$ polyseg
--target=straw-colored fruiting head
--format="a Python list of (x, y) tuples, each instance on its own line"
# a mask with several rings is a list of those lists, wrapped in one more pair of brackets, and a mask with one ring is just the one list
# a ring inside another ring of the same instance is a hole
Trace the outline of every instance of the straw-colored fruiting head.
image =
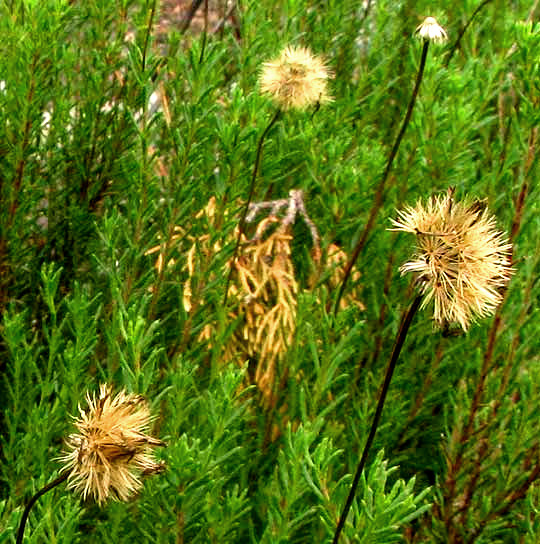
[(142, 397), (122, 391), (113, 397), (111, 387), (101, 384), (99, 395), (87, 396), (87, 409), (79, 408), (80, 416), (74, 420), (78, 432), (69, 436), (66, 443), (69, 450), (61, 458), (65, 465), (63, 469), (69, 471), (68, 486), (82, 495), (83, 499), (92, 498), (100, 504), (110, 498), (117, 500), (126, 500), (142, 487), (141, 476), (161, 472), (165, 465), (152, 457), (152, 448), (166, 445), (161, 441), (146, 435), (151, 419), (147, 403)]
[(260, 78), (260, 88), (263, 93), (269, 95), (282, 110), (295, 109), (303, 109), (318, 103), (323, 104), (332, 100), (328, 90), (328, 79), (332, 75), (322, 59), (314, 55), (305, 47), (287, 46), (275, 60), (264, 63)]
[(402, 273), (412, 272), (416, 274), (425, 294), (423, 306), (434, 300), (434, 319), (439, 326), (457, 322), (466, 331), (473, 319), (491, 315), (502, 300), (501, 290), (508, 282), (513, 272), (510, 261), (511, 247), (502, 233), (497, 230), (495, 221), (482, 201), (466, 202), (455, 202), (452, 189), (445, 196), (433, 197), (424, 204), (418, 202), (415, 207), (407, 207), (399, 213), (398, 219), (393, 221), (396, 230), (406, 231), (416, 235), (416, 252), (413, 260), (406, 263), (400, 269)]
[(415, 32), (416, 36), (423, 40), (432, 41), (436, 43), (441, 43), (445, 42), (448, 38), (447, 34), (443, 27), (442, 28), (434, 17), (428, 17), (416, 28)]

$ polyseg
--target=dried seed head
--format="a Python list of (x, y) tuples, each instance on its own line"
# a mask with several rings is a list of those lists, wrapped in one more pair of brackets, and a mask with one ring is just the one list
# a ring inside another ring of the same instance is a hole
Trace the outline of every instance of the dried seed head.
[(400, 269), (402, 273), (412, 271), (416, 274), (426, 295), (423, 303), (425, 307), (432, 299), (434, 303), (434, 319), (440, 327), (450, 323), (459, 323), (465, 331), (473, 319), (491, 315), (502, 300), (501, 290), (508, 282), (513, 272), (510, 262), (511, 247), (503, 234), (497, 231), (494, 217), (489, 214), (483, 201), (467, 202), (455, 202), (452, 189), (444, 197), (432, 197), (424, 206), (420, 201), (413, 207), (406, 207), (393, 222), (395, 229), (413, 233), (417, 238), (417, 243), (415, 259), (404, 264)]
[(151, 454), (152, 448), (166, 444), (145, 434), (151, 420), (147, 403), (142, 397), (122, 391), (112, 398), (110, 386), (101, 385), (98, 397), (87, 394), (88, 407), (85, 411), (79, 406), (80, 417), (76, 418), (75, 422), (78, 432), (69, 436), (66, 443), (69, 450), (60, 459), (65, 463), (64, 470), (69, 470), (68, 487), (81, 494), (84, 500), (89, 496), (101, 504), (109, 498), (119, 500), (126, 500), (142, 487), (140, 476), (161, 472), (164, 468), (164, 463), (155, 461)]
[(285, 110), (292, 109), (303, 109), (311, 105), (329, 103), (332, 99), (328, 92), (327, 81), (331, 75), (325, 64), (319, 57), (312, 55), (308, 48), (289, 46), (284, 49), (277, 59), (264, 63), (260, 78), (260, 87), (262, 92), (273, 98), (280, 108)]
[(415, 29), (415, 35), (419, 38), (425, 40), (432, 41), (436, 43), (441, 43), (445, 42), (448, 38), (447, 34), (443, 27), (440, 26), (437, 21), (434, 17), (428, 17)]

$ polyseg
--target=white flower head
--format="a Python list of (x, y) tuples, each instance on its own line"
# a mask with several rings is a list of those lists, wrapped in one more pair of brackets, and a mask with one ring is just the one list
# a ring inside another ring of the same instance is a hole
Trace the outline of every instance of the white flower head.
[(432, 41), (436, 43), (442, 43), (447, 41), (448, 37), (446, 32), (443, 27), (442, 28), (434, 17), (428, 17), (415, 29), (415, 35), (419, 38), (428, 41)]

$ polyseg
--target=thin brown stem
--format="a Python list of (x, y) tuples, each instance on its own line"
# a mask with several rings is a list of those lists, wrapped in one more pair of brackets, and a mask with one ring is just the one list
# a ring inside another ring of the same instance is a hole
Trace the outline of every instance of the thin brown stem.
[(197, 11), (203, 2), (203, 0), (193, 0), (189, 8), (183, 24), (180, 30), (183, 33), (187, 31)]
[(149, 45), (150, 38), (152, 31), (155, 13), (157, 0), (153, 0), (148, 22), (144, 45), (142, 55), (142, 62), (141, 64), (143, 73), (145, 71), (147, 54)]
[(233, 0), (227, 10), (223, 15), (217, 24), (213, 27), (212, 32), (213, 34), (222, 33), (224, 29), (226, 23), (228, 19), (232, 17), (237, 7), (236, 4), (236, 0)]
[[(0, 226), (0, 278), (3, 278), (0, 282), (0, 312), (4, 307), (7, 300), (7, 287), (10, 281), (10, 268), (8, 255), (9, 251), (8, 242), (8, 234), (14, 223), (16, 213), (19, 206), (19, 200), (27, 162), (27, 152), (30, 142), (30, 138), (33, 121), (31, 109), (36, 89), (36, 72), (38, 64), (40, 60), (38, 53), (34, 54), (30, 68), (31, 76), (29, 88), (26, 97), (26, 113), (19, 156), (15, 171), (15, 175), (13, 179), (9, 205), (9, 209), (5, 224)], [(0, 189), (2, 189), (3, 180), (0, 180)], [(2, 203), (3, 207), (7, 207), (7, 203)]]
[[(526, 302), (522, 305), (512, 341), (508, 350), (508, 354), (505, 358), (505, 364), (501, 382), (493, 406), (492, 415), (493, 419), (506, 396), (506, 391), (512, 375), (512, 371), (514, 367), (513, 362), (515, 358), (516, 352), (522, 341), (522, 331), (526, 321), (531, 311), (531, 307), (535, 304), (535, 299), (532, 293), (533, 288), (537, 282), (538, 278), (536, 276), (532, 276), (527, 286), (523, 292), (522, 300)], [(536, 263), (539, 263), (537, 258)]]
[(208, 0), (204, 0), (204, 11), (203, 9), (204, 24), (201, 49), (199, 60), (199, 64), (202, 64), (204, 57), (207, 40), (208, 30)]
[(421, 304), (423, 296), (418, 294), (413, 300), (411, 304), (402, 317), (401, 323), (395, 340), (394, 347), (387, 368), (383, 384), (381, 388), (375, 413), (368, 437), (350, 489), (348, 497), (338, 522), (332, 544), (337, 544), (354, 499), (359, 482), (364, 469), (368, 454), (373, 442), (380, 419), (392, 377), (403, 345), (413, 319)]
[[(480, 403), (485, 381), (490, 369), (490, 365), (493, 355), (498, 330), (500, 326), (502, 317), (502, 309), (507, 292), (505, 292), (503, 301), (497, 309), (492, 327), (490, 331), (487, 348), (484, 357), (483, 364), (474, 397), (465, 432), (466, 435), (470, 434), (472, 428), (475, 415)], [(516, 207), (510, 231), (509, 240), (512, 244), (519, 232), (522, 220), (525, 203), (529, 187), (528, 180), (528, 176), (534, 160), (534, 150), (536, 146), (536, 138), (537, 130), (536, 128), (531, 131), (531, 136), (529, 140), (529, 148), (523, 180), (516, 202)], [(513, 258), (513, 249), (510, 257)]]
[(31, 106), (34, 97), (36, 86), (36, 82), (35, 73), (39, 59), (38, 55), (35, 54), (30, 68), (31, 74), (30, 86), (26, 98), (27, 111), (26, 116), (21, 147), (21, 155), (17, 164), (15, 177), (13, 185), (13, 199), (10, 204), (7, 226), (10, 227), (13, 222), (19, 202), (18, 198), (20, 194), (26, 163), (26, 151), (29, 145), (30, 137), (30, 132), (32, 127)]
[(426, 375), (421, 389), (417, 394), (414, 402), (411, 407), (405, 423), (396, 441), (397, 447), (403, 445), (406, 432), (410, 427), (410, 425), (417, 416), (422, 407), (428, 392), (433, 382), (433, 379), (437, 372), (444, 355), (444, 344), (441, 338), (437, 345), (435, 355), (433, 359), (428, 366), (428, 371)]
[(247, 214), (254, 195), (256, 180), (261, 160), (264, 141), (271, 129), (278, 119), (282, 111), (278, 108), (275, 112), (269, 123), (261, 135), (258, 142), (255, 161), (253, 169), (247, 201), (243, 209), (239, 224), (238, 234), (226, 282), (223, 306), (226, 307), (230, 283), (234, 269), (234, 265), (238, 256), (239, 249), (241, 238), (245, 228)]
[(478, 442), (478, 450), (476, 453), (472, 469), (469, 475), (468, 481), (463, 492), (460, 502), (462, 505), (459, 509), (454, 512), (453, 516), (459, 516), (457, 524), (458, 527), (464, 527), (467, 519), (467, 513), (471, 505), (474, 494), (476, 491), (482, 474), (485, 469), (484, 463), (489, 457), (491, 442), (485, 435)]
[(343, 295), (354, 265), (360, 253), (364, 247), (371, 232), (374, 226), (375, 220), (382, 206), (386, 184), (395, 158), (404, 135), (411, 118), (423, 76), (429, 45), (429, 40), (424, 40), (419, 68), (413, 90), (402, 125), (391, 150), (382, 178), (378, 186), (368, 219), (361, 236), (355, 247), (352, 255), (345, 268), (343, 278), (336, 300), (334, 308), (334, 315), (338, 312), (341, 299)]
[(491, 512), (488, 516), (481, 521), (477, 528), (469, 533), (465, 542), (468, 544), (473, 543), (482, 533), (490, 521), (496, 518), (501, 517), (508, 513), (516, 501), (523, 499), (527, 493), (530, 487), (540, 476), (540, 464), (536, 464), (534, 468), (524, 482), (507, 496), (502, 506), (496, 510)]
[(459, 46), (463, 37), (463, 36), (475, 17), (481, 10), (485, 6), (493, 0), (485, 0), (480, 4), (479, 4), (470, 17), (466, 23), (460, 31), (456, 40), (449, 52), (448, 56), (447, 56), (444, 64), (447, 68), (452, 58)]
[(69, 475), (69, 471), (66, 471), (50, 483), (46, 485), (35, 494), (27, 503), (23, 512), (19, 526), (17, 537), (16, 544), (22, 544), (23, 540), (26, 523), (28, 519), (30, 512), (32, 508), (39, 498), (49, 491), (63, 482), (67, 479)]

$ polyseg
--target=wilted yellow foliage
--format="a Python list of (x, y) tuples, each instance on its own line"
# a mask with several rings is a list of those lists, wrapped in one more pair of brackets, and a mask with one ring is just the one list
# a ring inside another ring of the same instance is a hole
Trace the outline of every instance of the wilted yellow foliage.
[[(293, 240), (291, 210), (304, 215), (305, 211), (300, 191), (294, 191), (289, 200), (253, 204), (254, 209), (272, 209), (271, 213), (258, 222), (253, 237), (249, 238), (243, 232), (240, 237), (240, 248), (236, 259), (230, 258), (226, 266), (234, 268), (228, 294), (229, 318), (239, 324), (222, 351), (222, 361), (243, 364), (248, 361), (252, 383), (256, 384), (267, 406), (274, 406), (276, 401), (276, 379), (282, 378), (287, 369), (280, 367), (293, 340), (296, 329), (297, 300), (300, 289), (291, 257)], [(175, 227), (171, 242), (150, 248), (146, 254), (159, 253), (155, 265), (159, 272), (176, 261), (170, 256), (165, 264), (165, 253), (169, 253), (173, 244), (181, 242), (187, 249), (183, 251), (184, 263), (182, 267), (187, 273), (188, 278), (184, 281), (182, 302), (186, 313), (192, 313), (206, 301), (200, 300), (202, 289), (201, 282), (207, 283), (215, 279), (204, 275), (205, 264), (226, 245), (233, 245), (238, 235), (237, 230), (218, 242), (212, 237), (211, 230), (218, 230), (215, 221), (216, 200), (212, 197), (205, 208), (195, 216), (199, 219), (205, 218), (209, 227), (209, 232), (195, 236), (187, 234), (179, 227)], [(330, 244), (322, 258), (315, 226), (306, 215), (305, 219), (312, 234), (314, 245), (312, 253), (316, 271), (310, 281), (312, 289), (316, 284), (325, 286), (331, 291), (339, 286), (347, 256), (336, 244)], [(210, 320), (204, 326), (198, 336), (199, 340), (212, 344), (218, 329), (218, 322)], [(350, 294), (342, 300), (342, 306), (353, 304), (363, 310), (364, 306)], [(278, 217), (275, 211), (278, 204), (282, 206), (288, 205), (289, 214), (285, 217)], [(358, 280), (359, 272), (352, 278)]]
[(276, 367), (289, 348), (295, 331), (298, 287), (291, 258), (291, 244), (292, 236), (288, 227), (280, 226), (265, 238), (264, 233), (271, 224), (280, 222), (276, 217), (269, 217), (260, 222), (253, 242), (244, 241), (242, 252), (237, 261), (231, 264), (235, 269), (234, 281), (230, 289), (229, 298), (236, 301), (233, 313), (235, 318), (242, 315), (243, 322), (232, 340), (236, 351), (245, 353), (251, 361), (256, 361), (254, 380), (268, 403), (273, 402)]

